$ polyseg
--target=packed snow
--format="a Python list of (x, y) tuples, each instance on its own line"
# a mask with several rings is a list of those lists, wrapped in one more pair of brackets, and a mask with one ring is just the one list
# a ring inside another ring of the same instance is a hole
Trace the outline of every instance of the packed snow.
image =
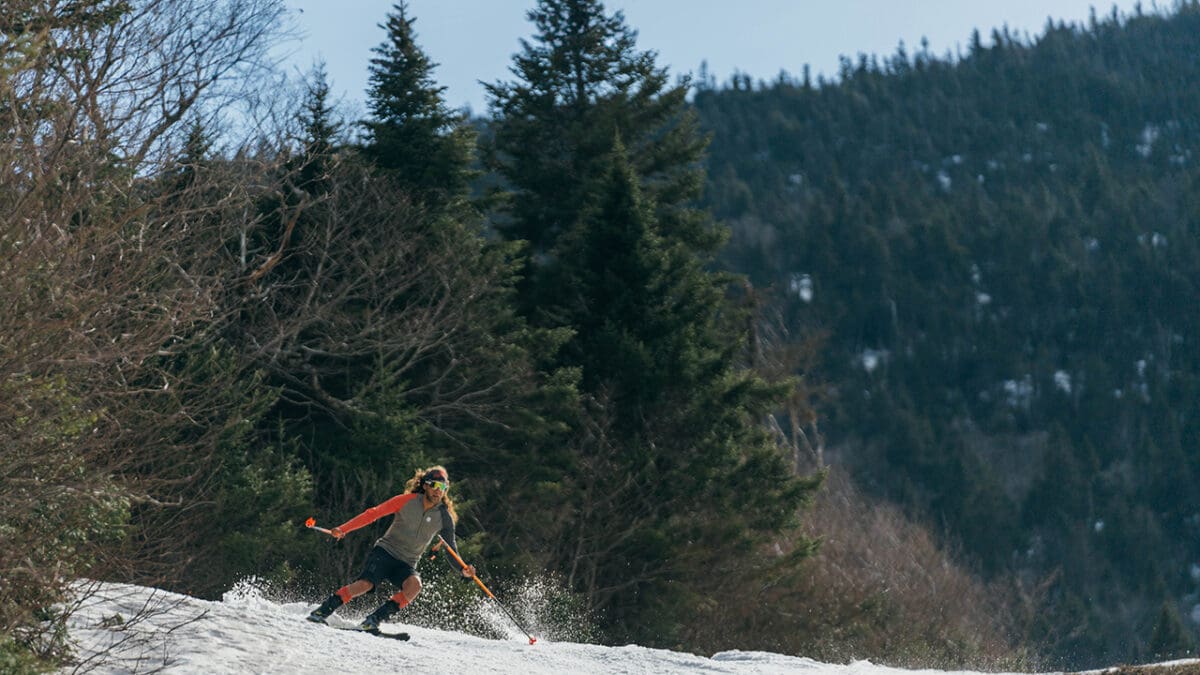
[[(252, 673), (393, 673), (409, 668), (460, 673), (547, 673), (581, 675), (592, 673), (782, 673), (858, 675), (948, 675), (947, 671), (895, 669), (862, 661), (842, 665), (822, 663), (806, 658), (761, 652), (723, 651), (710, 657), (631, 645), (613, 647), (553, 640), (541, 637), (532, 645), (515, 626), (507, 639), (486, 639), (461, 633), (397, 624), (384, 624), (385, 631), (411, 633), (411, 641), (401, 642), (309, 623), (304, 618), (316, 603), (274, 602), (252, 588), (230, 592), (220, 601), (208, 601), (144, 587), (118, 584), (87, 584), (70, 622), (69, 634), (78, 651), (80, 665), (62, 672), (134, 673), (145, 672), (192, 673), (208, 675)], [(331, 624), (350, 628), (359, 617), (331, 618)], [(406, 611), (420, 611), (420, 599)]]

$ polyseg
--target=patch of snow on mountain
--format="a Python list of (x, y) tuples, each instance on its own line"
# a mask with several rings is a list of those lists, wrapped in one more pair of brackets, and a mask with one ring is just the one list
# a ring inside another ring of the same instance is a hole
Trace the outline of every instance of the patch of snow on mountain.
[[(862, 661), (839, 665), (823, 663), (807, 658), (755, 651), (725, 651), (707, 656), (629, 645), (615, 647), (540, 639), (533, 646), (518, 632), (508, 639), (491, 640), (460, 633), (398, 624), (384, 624), (384, 631), (410, 633), (411, 641), (401, 642), (310, 623), (304, 619), (316, 603), (274, 602), (249, 589), (239, 588), (217, 602), (137, 586), (118, 584), (84, 585), (79, 607), (69, 622), (69, 635), (86, 667), (101, 673), (167, 672), (210, 675), (252, 673), (392, 673), (404, 671), (474, 673), (544, 673), (580, 675), (619, 673), (717, 673), (833, 675), (948, 675), (945, 671), (897, 669)], [(360, 617), (334, 615), (331, 625), (350, 628)], [(421, 598), (405, 612), (421, 612)]]

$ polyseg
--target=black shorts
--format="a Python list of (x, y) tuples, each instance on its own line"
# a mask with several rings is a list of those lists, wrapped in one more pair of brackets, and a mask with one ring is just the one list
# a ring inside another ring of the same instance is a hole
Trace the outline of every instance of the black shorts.
[(370, 581), (377, 588), (382, 580), (388, 580), (396, 586), (401, 587), (404, 581), (411, 576), (417, 576), (414, 568), (405, 561), (397, 560), (381, 547), (375, 546), (369, 553), (363, 569), (358, 578)]

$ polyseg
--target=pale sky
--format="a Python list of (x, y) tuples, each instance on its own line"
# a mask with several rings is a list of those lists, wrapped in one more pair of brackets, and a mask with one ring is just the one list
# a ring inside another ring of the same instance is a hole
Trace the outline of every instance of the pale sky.
[[(966, 49), (972, 29), (979, 28), (986, 44), (992, 29), (1006, 25), (1017, 34), (1040, 35), (1048, 17), (1069, 22), (1086, 22), (1091, 6), (1103, 17), (1115, 6), (1124, 14), (1134, 11), (1135, 0), (1099, 3), (1088, 0), (723, 0), (610, 0), (604, 3), (607, 11), (623, 10), (627, 24), (638, 31), (638, 49), (657, 51), (659, 66), (667, 66), (672, 74), (696, 73), (703, 60), (721, 85), (737, 70), (758, 80), (773, 80), (782, 68), (798, 78), (809, 63), (814, 81), (822, 73), (828, 78), (837, 74), (839, 54), (854, 57), (861, 53), (891, 56), (903, 40), (910, 55), (919, 50), (923, 36), (937, 56)], [(487, 112), (484, 90), (478, 81), (510, 80), (511, 56), (520, 50), (520, 38), (531, 39), (534, 27), (524, 17), (536, 0), (409, 0), (410, 15), (416, 19), (417, 42), (437, 66), (433, 76), (446, 88), (445, 101), (452, 107), (469, 106), (477, 116)], [(360, 108), (365, 97), (371, 48), (383, 42), (385, 33), (380, 27), (394, 0), (285, 0), (301, 37), (282, 46), (288, 55), (285, 64), (293, 75), (310, 69), (315, 60), (324, 60), (334, 95), (350, 108)]]

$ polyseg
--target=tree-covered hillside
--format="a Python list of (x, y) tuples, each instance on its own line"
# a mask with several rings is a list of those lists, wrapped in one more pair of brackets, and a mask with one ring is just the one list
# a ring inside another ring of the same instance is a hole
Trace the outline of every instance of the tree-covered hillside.
[[(763, 595), (778, 578), (796, 574), (816, 547), (800, 529), (800, 512), (823, 478), (799, 475), (764, 422), (786, 395), (786, 381), (767, 381), (742, 363), (750, 335), (748, 313), (728, 296), (729, 276), (712, 269), (724, 232), (696, 203), (703, 184), (703, 137), (683, 85), (636, 45), (636, 33), (597, 0), (541, 0), (527, 14), (537, 32), (514, 59), (513, 80), (492, 86), (493, 108), (483, 148), (467, 118), (446, 106), (405, 1), (383, 16), (386, 35), (369, 67), (368, 118), (347, 121), (332, 106), (323, 68), (315, 68), (300, 92), (263, 86), (272, 44), (285, 32), (283, 0), (17, 0), (0, 6), (0, 397), (0, 672), (59, 669), (77, 660), (63, 627), (85, 598), (77, 579), (130, 581), (213, 598), (249, 576), (303, 596), (352, 581), (387, 520), (337, 546), (302, 526), (308, 515), (331, 527), (392, 498), (429, 465), (446, 465), (457, 502), (461, 551), (506, 599), (533, 582), (548, 589), (528, 612), (574, 626), (579, 636), (707, 650), (698, 633), (726, 616), (713, 577), (733, 574)], [(457, 583), (439, 601), (425, 600), (397, 619), (409, 622), (462, 620), (476, 589)], [(479, 159), (502, 180), (484, 200), (471, 196)], [(722, 636), (738, 644), (759, 634), (749, 623)], [(241, 137), (221, 125), (225, 113), (248, 122)], [(435, 588), (439, 571), (425, 567), (426, 581)]]
[(821, 360), (805, 377), (829, 384), (822, 408), (828, 459), (851, 469), (862, 485), (935, 523), (989, 578), (1013, 578), (1045, 609), (1028, 629), (1043, 649), (1073, 665), (1097, 664), (1193, 649), (1200, 626), (1188, 619), (1200, 597), (1200, 177), (1200, 4), (1186, 1), (1169, 13), (1095, 17), (1085, 25), (1050, 24), (1031, 40), (1000, 31), (972, 37), (967, 53), (943, 57), (900, 49), (890, 58), (845, 60), (837, 81), (781, 80), (755, 84), (740, 76), (721, 89), (703, 80), (694, 100), (703, 125), (712, 134), (706, 199), (715, 216), (733, 228), (722, 262), (767, 289), (794, 336), (828, 332)]
[[(715, 84), (677, 79), (637, 42), (636, 29), (598, 0), (540, 0), (526, 13), (532, 29), (505, 80), (489, 85), (489, 119), (472, 120), (448, 107), (406, 2), (377, 17), (387, 33), (371, 60), (366, 118), (349, 120), (332, 103), (322, 67), (295, 89), (263, 87), (286, 14), (283, 0), (13, 0), (0, 3), (0, 579), (0, 671), (58, 670), (78, 660), (64, 632), (83, 578), (135, 582), (214, 598), (249, 576), (309, 600), (352, 579), (387, 520), (335, 544), (301, 525), (309, 515), (330, 527), (394, 496), (420, 467), (443, 464), (453, 480), (461, 550), (506, 601), (534, 582), (545, 592), (522, 607), (546, 623), (569, 622), (586, 638), (709, 652), (739, 648), (920, 667), (1025, 669), (1129, 661), (1195, 650), (1200, 577), (1200, 302), (1200, 169), (1200, 1), (1164, 14), (1104, 17), (1084, 26), (1050, 25), (1036, 41), (997, 32), (952, 59), (920, 53), (846, 62), (837, 81)], [(428, 591), (398, 621), (457, 621), (477, 590), (426, 564)]]

